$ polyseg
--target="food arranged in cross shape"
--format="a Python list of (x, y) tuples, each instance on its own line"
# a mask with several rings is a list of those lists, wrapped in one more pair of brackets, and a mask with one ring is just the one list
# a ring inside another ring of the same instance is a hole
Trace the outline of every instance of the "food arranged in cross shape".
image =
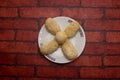
[(40, 48), (41, 53), (44, 55), (52, 54), (54, 52), (60, 47), (61, 47), (64, 55), (68, 60), (73, 60), (77, 58), (78, 57), (78, 53), (76, 49), (72, 43), (71, 43), (69, 39), (75, 36), (78, 31), (80, 28), (80, 24), (76, 21), (74, 21), (70, 23), (69, 24), (64, 31), (61, 31), (60, 27), (56, 21), (52, 18), (48, 18), (45, 22), (45, 27), (48, 32), (55, 36), (54, 39), (43, 44)]

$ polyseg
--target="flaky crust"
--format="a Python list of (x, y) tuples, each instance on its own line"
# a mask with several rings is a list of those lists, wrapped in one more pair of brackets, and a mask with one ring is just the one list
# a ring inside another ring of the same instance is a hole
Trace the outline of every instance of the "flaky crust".
[(41, 53), (44, 55), (50, 54), (57, 50), (59, 46), (56, 40), (51, 40), (53, 41), (49, 41), (44, 44), (40, 47)]
[(49, 32), (54, 35), (56, 35), (56, 33), (60, 31), (60, 28), (56, 21), (52, 18), (48, 18), (45, 22), (45, 26), (48, 32)]
[(79, 23), (77, 22), (71, 22), (64, 31), (66, 34), (68, 38), (72, 38), (74, 35), (75, 37), (75, 35), (79, 29), (80, 27)]
[(62, 46), (62, 50), (66, 58), (70, 60), (76, 59), (78, 55), (77, 52), (77, 51), (70, 41), (68, 40), (66, 40), (64, 44)]

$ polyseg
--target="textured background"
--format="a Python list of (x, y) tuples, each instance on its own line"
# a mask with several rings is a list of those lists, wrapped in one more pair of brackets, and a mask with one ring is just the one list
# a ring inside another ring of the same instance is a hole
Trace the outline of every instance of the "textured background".
[[(92, 79), (99, 78), (97, 79), (107, 78), (116, 79), (120, 78), (120, 0), (0, 0), (0, 80), (52, 80), (65, 79), (63, 80), (70, 79), (80, 79), (84, 80), (92, 78)], [(87, 43), (84, 51), (80, 57), (72, 63), (63, 65), (55, 64), (51, 62), (46, 59), (41, 55), (40, 54), (38, 47), (37, 42), (38, 33), (42, 25), (47, 17), (55, 17), (57, 16), (67, 16), (75, 19), (79, 22), (80, 22), (82, 26), (85, 30), (87, 39)]]

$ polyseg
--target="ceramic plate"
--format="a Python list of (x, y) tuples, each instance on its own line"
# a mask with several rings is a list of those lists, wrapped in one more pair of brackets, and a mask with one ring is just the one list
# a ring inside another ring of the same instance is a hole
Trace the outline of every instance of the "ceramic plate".
[[(74, 46), (78, 52), (78, 58), (80, 56), (85, 46), (86, 40), (85, 33), (82, 27), (80, 25), (80, 29), (77, 33), (73, 38), (69, 39)], [(46, 58), (51, 61), (55, 63), (60, 63), (60, 64), (64, 63), (68, 63), (72, 61), (73, 60), (68, 60), (64, 55), (60, 47), (58, 50), (53, 53), (48, 55), (44, 55), (45, 57)], [(38, 44), (40, 48), (41, 46), (41, 45), (48, 41), (53, 40), (55, 36), (52, 35), (48, 32), (47, 31), (45, 27), (45, 26), (44, 24), (41, 28), (41, 29), (38, 36)], [(58, 17), (55, 17), (54, 19), (59, 25), (62, 31), (68, 26), (70, 22), (75, 21), (74, 19), (67, 17), (62, 16)]]

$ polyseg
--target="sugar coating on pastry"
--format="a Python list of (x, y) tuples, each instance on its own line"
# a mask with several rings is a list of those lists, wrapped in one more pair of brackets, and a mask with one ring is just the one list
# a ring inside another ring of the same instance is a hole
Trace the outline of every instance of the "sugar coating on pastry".
[(47, 31), (54, 35), (61, 30), (60, 29), (60, 28), (56, 21), (52, 18), (48, 18), (45, 22), (45, 26), (47, 30)]
[(74, 35), (75, 37), (75, 35), (80, 28), (80, 24), (79, 23), (75, 21), (76, 22), (71, 22), (64, 31), (66, 34), (68, 38), (72, 38)]
[(67, 38), (67, 34), (66, 36), (65, 32), (61, 31), (59, 32), (57, 32), (55, 37), (56, 41), (60, 44), (63, 44)]
[(57, 50), (59, 46), (56, 40), (51, 40), (53, 41), (49, 41), (44, 44), (40, 47), (41, 53), (44, 55), (50, 54)]
[(67, 59), (72, 60), (76, 59), (78, 55), (77, 51), (73, 45), (69, 40), (66, 40), (64, 44), (62, 46), (62, 50), (64, 54)]

